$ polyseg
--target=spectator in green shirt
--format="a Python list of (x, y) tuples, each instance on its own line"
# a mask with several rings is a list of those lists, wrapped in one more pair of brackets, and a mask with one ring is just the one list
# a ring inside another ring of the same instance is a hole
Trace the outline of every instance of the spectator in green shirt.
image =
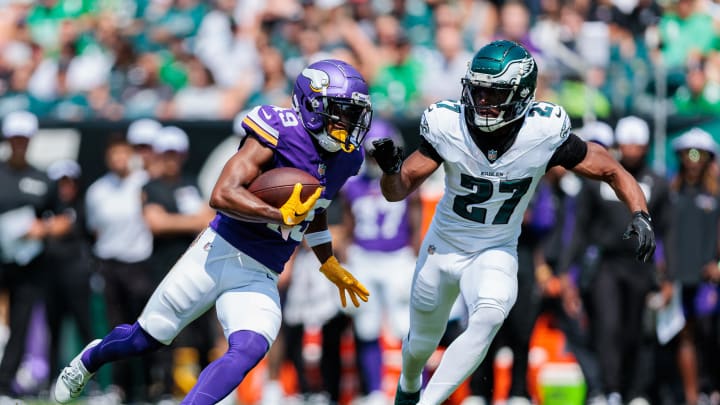
[(672, 98), (676, 113), (683, 115), (714, 115), (720, 113), (720, 83), (713, 82), (708, 80), (707, 71), (712, 66), (709, 66), (705, 57), (699, 57), (690, 59), (687, 65), (685, 77), (685, 84), (676, 91)]
[(28, 24), (33, 41), (37, 43), (49, 53), (52, 54), (58, 52), (61, 45), (61, 26), (65, 21), (70, 20), (73, 22), (73, 27), (80, 33), (84, 32), (89, 26), (89, 21), (91, 9), (89, 0), (44, 0), (38, 2), (29, 10), (26, 22)]
[(690, 52), (699, 52), (704, 55), (711, 50), (718, 36), (713, 24), (713, 19), (711, 15), (698, 11), (698, 0), (677, 0), (670, 3), (671, 5), (661, 17), (659, 26), (661, 41), (661, 53), (663, 61), (668, 69), (683, 69)]
[(399, 35), (396, 40), (394, 60), (380, 68), (373, 81), (370, 88), (373, 104), (377, 111), (381, 111), (397, 115), (410, 114), (418, 114), (422, 109), (422, 94), (420, 86), (422, 80), (423, 68), (422, 63), (413, 56), (412, 47), (406, 35)]

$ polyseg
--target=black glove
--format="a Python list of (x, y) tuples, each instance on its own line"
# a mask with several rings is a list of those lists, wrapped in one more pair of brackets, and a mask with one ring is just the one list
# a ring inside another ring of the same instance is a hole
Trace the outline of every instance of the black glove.
[(623, 235), (623, 239), (629, 239), (632, 235), (636, 235), (638, 239), (638, 247), (636, 251), (636, 256), (639, 261), (646, 262), (652, 258), (656, 246), (654, 232), (651, 219), (648, 213), (641, 211), (637, 211), (633, 213), (632, 221), (628, 225)]
[(395, 145), (392, 139), (388, 138), (382, 138), (372, 142), (373, 148), (370, 152), (370, 154), (377, 162), (384, 173), (389, 175), (399, 173), (403, 162), (403, 152), (402, 147)]

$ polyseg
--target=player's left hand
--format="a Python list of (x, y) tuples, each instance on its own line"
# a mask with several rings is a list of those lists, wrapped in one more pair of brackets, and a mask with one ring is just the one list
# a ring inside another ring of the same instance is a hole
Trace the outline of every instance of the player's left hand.
[(322, 192), (322, 187), (318, 187), (312, 195), (305, 201), (301, 201), (301, 193), (303, 186), (300, 182), (294, 185), (292, 194), (284, 205), (279, 208), (282, 215), (283, 224), (289, 227), (297, 225), (304, 221), (320, 196)]
[(333, 255), (321, 265), (320, 270), (328, 279), (336, 285), (339, 291), (342, 306), (345, 307), (347, 303), (345, 293), (347, 292), (356, 308), (360, 305), (358, 298), (365, 302), (369, 301), (368, 300), (369, 293), (365, 286), (360, 283), (350, 272), (343, 268)]
[(653, 255), (656, 248), (654, 232), (651, 219), (648, 213), (641, 211), (637, 211), (633, 213), (632, 221), (628, 225), (623, 235), (623, 239), (629, 239), (632, 235), (636, 235), (638, 239), (638, 247), (636, 251), (636, 258), (642, 262), (648, 262)]

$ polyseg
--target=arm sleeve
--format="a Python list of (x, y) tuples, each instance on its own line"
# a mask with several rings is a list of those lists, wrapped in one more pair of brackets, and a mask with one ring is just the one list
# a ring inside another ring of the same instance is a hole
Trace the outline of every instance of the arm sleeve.
[(564, 168), (569, 170), (573, 168), (584, 159), (587, 153), (587, 144), (580, 138), (576, 135), (571, 133), (565, 142), (560, 145), (555, 151), (548, 163), (546, 170), (558, 165), (563, 166)]
[(430, 143), (428, 140), (421, 136), (421, 141), (418, 150), (419, 152), (435, 161), (440, 164), (443, 163), (444, 160)]

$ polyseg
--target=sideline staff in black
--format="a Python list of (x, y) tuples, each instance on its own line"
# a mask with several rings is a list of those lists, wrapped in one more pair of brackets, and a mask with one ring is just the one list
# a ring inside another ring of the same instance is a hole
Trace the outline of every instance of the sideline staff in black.
[(90, 247), (90, 237), (85, 227), (84, 201), (81, 191), (81, 168), (75, 160), (57, 160), (47, 167), (47, 175), (53, 181), (56, 191), (53, 196), (57, 198), (56, 215), (66, 215), (70, 222), (65, 232), (47, 240), (45, 252), (45, 261), (51, 264), (51, 270), (46, 272), (46, 283), (47, 289), (45, 294), (50, 342), (49, 350), (50, 370), (50, 381), (54, 381), (61, 370), (61, 343), (63, 322), (67, 319), (73, 320), (82, 342), (93, 339), (93, 328), (90, 303), (91, 297), (90, 280), (93, 268)]
[[(650, 388), (645, 378), (635, 378), (641, 370), (646, 370), (647, 365), (640, 353), (647, 348), (643, 339), (643, 316), (647, 294), (651, 291), (655, 282), (656, 263), (637, 263), (634, 242), (617, 237), (623, 232), (629, 218), (622, 202), (618, 200), (606, 184), (595, 181), (587, 181), (578, 195), (573, 249), (571, 253), (576, 260), (568, 261), (579, 263), (579, 259), (586, 250), (585, 241), (593, 241), (598, 250), (597, 267), (584, 266), (583, 272), (590, 272), (588, 312), (602, 380), (609, 405), (621, 403), (623, 397), (629, 401), (636, 398), (646, 399)], [(669, 206), (668, 183), (649, 168), (645, 161), (650, 134), (647, 122), (637, 117), (629, 116), (619, 120), (615, 129), (615, 139), (620, 152), (620, 163), (637, 181), (646, 196), (649, 211), (659, 239), (663, 239), (667, 226), (667, 217)]]
[(9, 318), (10, 334), (0, 366), (0, 396), (9, 397), (16, 395), (12, 390), (12, 383), (25, 352), (25, 345), (29, 321), (34, 305), (42, 298), (43, 286), (43, 240), (47, 237), (59, 234), (69, 225), (69, 220), (63, 215), (58, 216), (42, 215), (53, 211), (54, 202), (52, 198), (51, 183), (45, 173), (31, 166), (25, 158), (31, 139), (38, 129), (38, 120), (34, 114), (23, 111), (15, 111), (5, 116), (2, 123), (3, 138), (9, 143), (11, 152), (8, 161), (0, 162), (0, 250), (2, 261), (0, 265), (0, 287), (8, 293), (10, 299)]

